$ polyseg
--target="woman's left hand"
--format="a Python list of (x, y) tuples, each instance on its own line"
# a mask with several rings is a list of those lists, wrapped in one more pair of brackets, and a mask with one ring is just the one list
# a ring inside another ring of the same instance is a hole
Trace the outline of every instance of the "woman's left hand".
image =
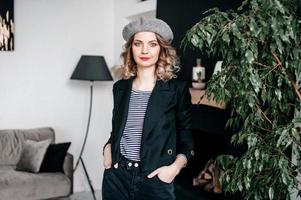
[(168, 166), (164, 166), (157, 169), (151, 173), (146, 177), (151, 178), (152, 178), (157, 175), (160, 180), (166, 183), (171, 183), (180, 171), (181, 170), (177, 165), (173, 164), (172, 164)]

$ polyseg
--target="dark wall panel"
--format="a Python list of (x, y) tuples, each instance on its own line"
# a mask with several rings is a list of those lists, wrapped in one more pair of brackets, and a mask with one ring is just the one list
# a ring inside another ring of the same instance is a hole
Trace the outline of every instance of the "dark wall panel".
[[(217, 155), (224, 154), (232, 154), (235, 152), (230, 145), (231, 131), (225, 130), (225, 124), (229, 116), (229, 111), (215, 108), (203, 105), (194, 105), (192, 111), (193, 123), (192, 127), (193, 131), (195, 155), (191, 160), (189, 165), (186, 166), (176, 178), (175, 183), (175, 192), (178, 200), (230, 200), (241, 199), (240, 196), (220, 194), (218, 195), (211, 193), (209, 193), (202, 188), (192, 186), (192, 181), (204, 167), (206, 163), (210, 158), (215, 159)], [(198, 57), (202, 58), (202, 63), (206, 69), (206, 80), (210, 79), (214, 69), (214, 66), (218, 58), (208, 58), (205, 54), (195, 49), (187, 49), (185, 53), (180, 48), (180, 44), (185, 35), (188, 30), (205, 16), (203, 13), (210, 8), (217, 7), (221, 10), (225, 10), (238, 7), (242, 1), (228, 0), (158, 0), (157, 5), (157, 18), (163, 19), (165, 21), (170, 25), (174, 33), (174, 37), (173, 46), (176, 47), (178, 55), (180, 56), (181, 64), (182, 69), (179, 74), (179, 79), (185, 80), (189, 83), (191, 83), (192, 75), (192, 67), (196, 64), (195, 62)]]
[(196, 58), (201, 57), (202, 59), (202, 63), (206, 69), (206, 80), (208, 80), (212, 74), (214, 69), (214, 66), (218, 58), (208, 58), (208, 56), (198, 50), (187, 49), (184, 54), (183, 49), (180, 49), (180, 44), (186, 33), (192, 26), (201, 20), (205, 16), (203, 13), (210, 8), (217, 7), (221, 10), (225, 10), (238, 7), (241, 3), (241, 0), (157, 0), (157, 18), (163, 19), (165, 21), (170, 25), (174, 33), (175, 38), (174, 39), (173, 44), (176, 48), (178, 54), (180, 58), (182, 68), (179, 74), (179, 79), (186, 80), (191, 82), (192, 74), (192, 67), (195, 66)]

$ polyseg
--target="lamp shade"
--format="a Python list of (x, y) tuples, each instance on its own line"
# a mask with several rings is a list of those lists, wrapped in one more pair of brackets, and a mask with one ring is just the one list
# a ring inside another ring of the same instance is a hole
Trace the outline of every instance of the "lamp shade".
[(82, 55), (70, 79), (79, 80), (102, 81), (108, 81), (113, 80), (111, 75), (109, 71), (105, 60), (103, 56)]

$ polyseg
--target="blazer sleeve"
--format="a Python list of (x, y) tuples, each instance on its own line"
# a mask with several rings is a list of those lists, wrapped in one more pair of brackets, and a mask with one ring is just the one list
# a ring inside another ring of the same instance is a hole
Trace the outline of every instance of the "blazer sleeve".
[[(103, 152), (107, 144), (111, 144), (112, 140), (112, 137), (113, 127), (114, 129), (113, 124), (114, 115), (115, 111), (114, 113), (115, 106), (115, 102), (113, 102), (112, 118), (112, 131), (110, 133), (110, 137), (109, 138), (103, 147)], [(116, 99), (114, 97), (115, 91), (115, 87), (116, 83), (114, 83), (112, 92), (113, 94), (113, 99)]]
[(183, 154), (187, 157), (187, 162), (194, 154), (193, 146), (194, 146), (193, 142), (193, 138), (191, 130), (191, 122), (192, 124), (191, 111), (192, 106), (191, 101), (191, 96), (189, 90), (186, 83), (183, 83), (178, 91), (177, 113), (176, 115), (177, 125), (177, 154)]

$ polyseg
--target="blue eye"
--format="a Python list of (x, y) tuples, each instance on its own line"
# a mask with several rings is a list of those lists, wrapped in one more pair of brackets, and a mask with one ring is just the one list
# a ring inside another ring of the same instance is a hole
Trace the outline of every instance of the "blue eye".
[(134, 46), (139, 47), (140, 45), (140, 43), (139, 42), (135, 42), (134, 45)]
[(151, 43), (150, 46), (152, 47), (156, 47), (157, 45), (157, 43)]

